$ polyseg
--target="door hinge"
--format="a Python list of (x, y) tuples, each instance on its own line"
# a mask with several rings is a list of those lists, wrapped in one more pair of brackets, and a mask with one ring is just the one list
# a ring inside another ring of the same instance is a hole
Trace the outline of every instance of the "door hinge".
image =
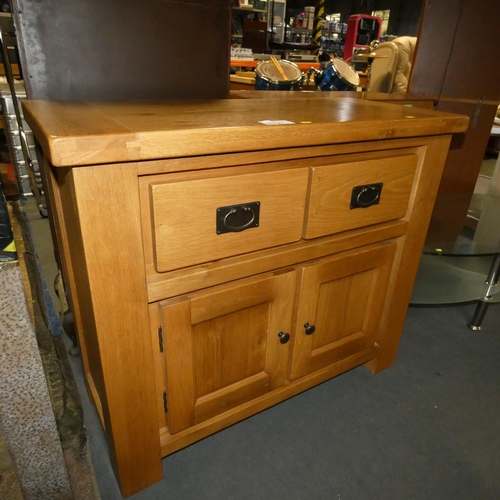
[(166, 391), (163, 391), (163, 400), (164, 410), (166, 414), (168, 411), (167, 395)]
[(162, 326), (158, 326), (159, 347), (161, 353), (162, 352), (164, 351), (163, 336), (163, 331)]

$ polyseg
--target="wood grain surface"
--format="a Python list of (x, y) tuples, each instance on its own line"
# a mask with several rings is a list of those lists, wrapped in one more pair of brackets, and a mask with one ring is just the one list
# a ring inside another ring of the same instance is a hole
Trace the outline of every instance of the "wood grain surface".
[[(315, 98), (293, 99), (197, 101), (154, 104), (27, 102), (24, 113), (45, 155), (42, 166), (50, 175), (48, 195), (55, 208), (57, 235), (82, 344), (88, 384), (97, 401), (122, 494), (131, 495), (161, 478), (160, 451), (163, 456), (361, 363), (375, 373), (393, 364), (452, 132), (465, 131), (467, 117), (356, 99)], [(214, 221), (217, 206), (262, 201), (262, 226), (242, 232), (242, 241), (217, 249)], [(353, 227), (350, 210), (339, 223), (337, 200), (343, 201), (352, 184), (384, 182), (380, 214), (363, 208)], [(317, 333), (304, 337), (304, 323), (316, 324)], [(318, 213), (321, 219), (317, 227), (303, 225), (307, 210), (311, 224)], [(292, 124), (264, 125), (261, 120), (288, 120)], [(280, 332), (290, 333), (290, 343), (281, 343)], [(267, 202), (273, 207), (274, 219), (264, 212)], [(163, 351), (157, 327), (163, 326)], [(251, 234), (259, 236), (253, 246), (248, 244)], [(210, 234), (203, 232), (208, 220)]]
[[(164, 103), (83, 103), (36, 101), (23, 101), (25, 117), (53, 166), (70, 166), (224, 153), (264, 149), (269, 149), (268, 138), (272, 136), (272, 148), (291, 147), (442, 134), (465, 131), (468, 122), (467, 117), (421, 109), (413, 109), (350, 98), (325, 100), (312, 98), (301, 101), (300, 107), (294, 99), (269, 99), (264, 106), (259, 100), (230, 99), (210, 101), (172, 101)], [(260, 122), (265, 121), (293, 122), (289, 124), (265, 125)]]
[[(293, 350), (289, 376), (294, 379), (325, 367), (364, 350), (374, 345), (381, 315), (384, 308), (384, 300), (395, 249), (395, 243), (383, 243), (335, 255), (300, 267), (300, 281), (296, 322), (293, 332)], [(305, 332), (305, 324), (315, 325), (315, 331), (307, 336)]]
[[(155, 394), (155, 377), (145, 281), (144, 260), (140, 234), (139, 199), (137, 189), (137, 173), (133, 164), (123, 164), (102, 168), (71, 169), (74, 210), (78, 217), (78, 234), (73, 237), (72, 243), (78, 246), (81, 260), (73, 260), (73, 272), (78, 279), (79, 291), (86, 292), (77, 305), (86, 307), (81, 311), (88, 315), (87, 321), (94, 327), (89, 330), (84, 324), (84, 334), (95, 336), (94, 342), (86, 346), (97, 351), (92, 353), (100, 362), (98, 373), (102, 378), (103, 394), (100, 393), (108, 444), (113, 451), (113, 465), (124, 496), (128, 496), (161, 479), (162, 475), (158, 437), (159, 422)], [(120, 286), (112, 286), (113, 281)]]
[[(312, 238), (404, 217), (406, 213), (410, 194), (412, 189), (417, 160), (417, 155), (408, 155), (389, 158), (371, 159), (354, 161), (346, 164), (325, 166), (311, 168), (311, 183), (304, 238)], [(351, 209), (351, 197), (355, 186), (382, 184), (379, 202), (369, 207)]]
[[(304, 213), (308, 174), (308, 169), (298, 169), (238, 175), (230, 175), (231, 168), (224, 177), (195, 179), (178, 181), (176, 176), (164, 176), (163, 182), (151, 184), (151, 202), (153, 217), (155, 261), (158, 272), (166, 271), (300, 240)], [(250, 227), (245, 230), (220, 234), (216, 232), (216, 218), (218, 207), (244, 205), (259, 202), (260, 215), (258, 227)], [(279, 195), (275, 190), (279, 185)]]
[(169, 433), (174, 434), (188, 427), (229, 410), (285, 384), (288, 353), (288, 345), (279, 342), (278, 331), (290, 332), (295, 282), (295, 272), (290, 272), (263, 275), (197, 292), (161, 303), (165, 338), (167, 389), (169, 400), (174, 402), (169, 409)]

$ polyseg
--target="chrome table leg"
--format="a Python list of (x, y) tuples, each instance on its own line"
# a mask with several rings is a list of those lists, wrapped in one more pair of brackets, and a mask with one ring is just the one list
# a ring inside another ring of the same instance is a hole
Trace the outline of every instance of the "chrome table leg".
[(500, 254), (494, 258), (486, 281), (487, 288), (484, 296), (478, 303), (472, 319), (468, 324), (469, 328), (476, 331), (481, 330), (481, 326), (491, 301), (498, 283), (500, 275)]

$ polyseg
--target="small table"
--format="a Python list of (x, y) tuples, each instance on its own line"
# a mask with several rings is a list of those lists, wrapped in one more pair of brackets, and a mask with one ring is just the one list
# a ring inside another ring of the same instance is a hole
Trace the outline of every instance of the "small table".
[(490, 304), (500, 302), (500, 288), (498, 284), (500, 273), (500, 196), (473, 194), (468, 215), (462, 233), (453, 241), (442, 243), (430, 243), (425, 246), (411, 300), (411, 305), (439, 305), (478, 302), (474, 315), (468, 325), (473, 330), (481, 330), (481, 325)]

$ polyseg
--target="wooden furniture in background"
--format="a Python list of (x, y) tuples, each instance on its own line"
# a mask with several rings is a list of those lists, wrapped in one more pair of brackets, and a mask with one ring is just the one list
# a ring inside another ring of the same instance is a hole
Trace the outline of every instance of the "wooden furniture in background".
[(255, 86), (255, 76), (253, 72), (238, 72), (234, 75), (230, 75), (230, 91), (237, 90), (253, 90)]
[[(232, 59), (230, 61), (230, 66), (233, 67), (250, 68), (254, 68), (258, 65), (260, 61), (256, 60)], [(306, 71), (312, 67), (319, 70), (320, 66), (319, 63), (313, 62), (301, 62), (293, 61), (302, 71)]]
[(465, 130), (467, 118), (452, 115), (361, 100), (311, 98), (299, 103), (294, 99), (246, 100), (242, 99), (154, 104), (25, 102), (25, 117), (35, 134), (42, 154), (57, 237), (80, 340), (87, 386), (103, 424), (122, 494), (127, 497), (162, 478), (161, 458), (360, 364), (377, 373), (394, 362), (431, 211), (452, 133)]
[[(13, 64), (11, 65), (13, 76), (15, 79), (19, 79), (20, 78), (19, 65), (17, 64)], [(5, 77), (6, 73), (5, 74), (5, 69), (3, 65), (4, 64), (0, 64), (0, 76)]]
[(463, 227), (500, 98), (500, 66), (498, 62), (498, 46), (493, 41), (500, 25), (500, 11), (497, 0), (486, 0), (479, 3), (473, 0), (426, 0), (423, 11), (418, 37), (418, 43), (408, 90), (413, 95), (431, 95), (438, 96), (436, 110), (464, 114), (470, 118), (470, 126), (466, 133), (452, 142), (429, 229), (428, 241), (454, 241)]

